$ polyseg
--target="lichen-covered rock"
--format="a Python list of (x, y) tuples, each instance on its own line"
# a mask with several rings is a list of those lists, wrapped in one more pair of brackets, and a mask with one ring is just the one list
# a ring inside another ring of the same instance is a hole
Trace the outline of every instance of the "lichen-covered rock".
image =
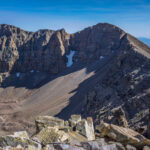
[[(45, 124), (46, 125), (41, 127), (38, 133), (37, 133), (30, 139), (26, 131), (15, 132), (14, 135), (0, 136), (0, 147), (7, 150), (134, 150), (138, 149), (149, 150), (150, 142), (150, 140), (146, 138), (137, 132), (131, 129), (118, 126), (111, 124), (105, 123), (101, 121), (100, 125), (96, 126), (96, 128), (99, 132), (100, 136), (96, 138), (95, 140), (95, 134), (93, 125), (93, 121), (91, 117), (89, 117), (86, 119), (82, 119), (78, 116), (72, 116), (77, 124), (73, 127), (74, 128), (76, 129), (72, 130), (71, 131), (72, 127), (70, 126), (64, 126), (64, 121), (60, 119), (53, 117), (43, 116), (45, 117), (40, 117), (39, 121), (41, 124), (41, 122)], [(104, 138), (100, 138), (101, 135)]]
[(45, 148), (44, 146), (42, 150), (55, 150), (54, 146), (52, 145), (54, 144), (49, 144), (45, 146)]
[(104, 148), (106, 144), (104, 139), (101, 139), (93, 141), (81, 142), (81, 145), (87, 150), (98, 150)]
[(137, 149), (133, 146), (128, 144), (126, 146), (126, 150), (135, 150)]
[(82, 147), (86, 150), (104, 150), (102, 149), (107, 150), (119, 150), (117, 146), (115, 146), (117, 145), (113, 143), (111, 144), (106, 144), (104, 139), (97, 139), (99, 140), (85, 142), (81, 142)]
[(20, 131), (18, 132), (14, 132), (14, 137), (17, 137), (29, 139), (28, 133), (25, 131)]
[(76, 124), (81, 121), (81, 115), (71, 115), (70, 120), (69, 118), (69, 123), (71, 127), (75, 127)]
[(4, 136), (0, 136), (0, 147), (6, 147), (7, 145), (7, 143)]
[(38, 143), (30, 139), (29, 138), (28, 133), (25, 131), (21, 131), (17, 132), (14, 132), (14, 135), (0, 136), (0, 146), (4, 148), (5, 147), (15, 148), (16, 146), (16, 150), (18, 148), (24, 149), (26, 147), (30, 146), (35, 148), (36, 149), (40, 149), (41, 147), (42, 146)]
[(56, 117), (48, 116), (41, 116), (37, 117), (35, 121), (36, 125), (37, 131), (38, 132), (42, 129), (46, 127), (57, 127), (55, 126), (60, 127), (64, 127), (64, 120), (60, 119)]
[(40, 144), (33, 141), (29, 139), (21, 137), (18, 137), (11, 135), (7, 136), (2, 138), (1, 136), (0, 146), (3, 147), (7, 147), (8, 146), (13, 147), (17, 147), (19, 145), (23, 148), (27, 147), (29, 145), (36, 147), (37, 149), (41, 147), (41, 145)]
[(150, 150), (150, 147), (149, 146), (145, 146), (144, 145), (143, 150)]
[(41, 150), (42, 148), (43, 147), (38, 147), (38, 148), (32, 145), (29, 145), (25, 148), (28, 150)]
[(86, 150), (82, 147), (79, 147), (74, 145), (64, 144), (54, 144), (54, 148), (57, 150)]
[[(3, 150), (26, 150), (24, 148), (18, 147), (12, 147), (8, 146), (8, 147), (3, 148)], [(37, 150), (37, 149), (36, 148), (36, 150)]]
[(84, 119), (77, 123), (76, 128), (76, 129), (79, 133), (80, 134), (84, 136), (89, 140), (95, 140), (95, 137), (93, 123), (92, 118), (88, 118), (87, 120)]
[(101, 148), (108, 150), (118, 150), (118, 149), (115, 144), (110, 144), (112, 145), (106, 145), (103, 147)]
[(118, 108), (116, 108), (112, 110), (113, 118), (112, 123), (116, 125), (124, 127), (128, 127), (128, 123), (126, 119), (124, 110), (120, 107)]
[(38, 134), (33, 137), (33, 141), (34, 140), (42, 144), (43, 145), (45, 145), (56, 142), (68, 142), (69, 140), (69, 135), (65, 133), (66, 132), (60, 130), (56, 127), (45, 127), (47, 128), (43, 128)]
[(115, 144), (118, 150), (125, 150), (125, 149), (124, 145), (118, 142), (110, 141), (109, 140), (108, 144)]
[(70, 143), (77, 143), (78, 145), (79, 142), (88, 141), (88, 139), (86, 137), (75, 131), (72, 131), (67, 133), (69, 135), (70, 139)]
[(145, 145), (150, 145), (150, 140), (145, 138), (145, 137), (140, 134), (137, 132), (131, 129), (117, 126), (112, 124), (108, 124), (103, 122), (101, 122), (101, 124), (95, 128), (100, 132), (100, 133), (102, 137), (109, 137), (109, 138), (118, 142), (120, 142), (124, 144), (130, 144), (136, 147), (141, 147)]

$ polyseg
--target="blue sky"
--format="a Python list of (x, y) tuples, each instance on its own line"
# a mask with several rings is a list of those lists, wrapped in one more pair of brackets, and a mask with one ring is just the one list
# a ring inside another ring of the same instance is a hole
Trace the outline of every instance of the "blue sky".
[(30, 31), (35, 31), (39, 29), (44, 29), (44, 28), (57, 30), (55, 29), (65, 28), (68, 33), (72, 33), (77, 31), (89, 26), (96, 24), (100, 22), (105, 22), (117, 25), (123, 29), (127, 32), (135, 36), (140, 37), (145, 37), (150, 38), (150, 0), (0, 0), (0, 24), (4, 23), (11, 24)]

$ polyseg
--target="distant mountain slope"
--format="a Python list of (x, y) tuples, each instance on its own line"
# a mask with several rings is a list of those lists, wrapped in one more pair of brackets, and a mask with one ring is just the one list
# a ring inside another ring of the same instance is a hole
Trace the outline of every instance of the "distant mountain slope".
[[(56, 31), (50, 30), (40, 30), (34, 33), (21, 30), (21, 29), (13, 26), (5, 25), (0, 25), (0, 82), (1, 86), (0, 91), (0, 132), (4, 134), (17, 130), (28, 130), (33, 134), (34, 118), (39, 115), (56, 115), (63, 118), (68, 118), (71, 114), (75, 114), (79, 113), (85, 116), (89, 115), (96, 119), (95, 124), (100, 120), (105, 120), (109, 123), (111, 116), (111, 110), (117, 107), (122, 107), (126, 114), (130, 126), (134, 128), (144, 127), (146, 133), (147, 118), (148, 114), (150, 90), (150, 48), (145, 44), (134, 37), (128, 34), (121, 29), (113, 25), (105, 23), (100, 23), (73, 34), (67, 34), (64, 29)], [(71, 50), (74, 52), (71, 58), (71, 65), (68, 66), (68, 55), (71, 54)]]
[(139, 37), (138, 39), (143, 42), (149, 46), (150, 46), (150, 38)]

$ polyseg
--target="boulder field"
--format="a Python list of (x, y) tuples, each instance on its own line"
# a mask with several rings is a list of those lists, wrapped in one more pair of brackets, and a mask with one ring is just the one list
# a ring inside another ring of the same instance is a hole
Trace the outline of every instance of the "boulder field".
[(12, 135), (0, 136), (0, 149), (7, 150), (150, 150), (150, 140), (145, 137), (139, 133), (127, 127), (123, 127), (112, 124), (104, 123), (102, 120), (94, 129), (92, 117), (85, 118), (87, 119), (82, 119), (80, 115), (71, 115), (70, 119), (65, 121), (56, 117), (48, 116), (40, 116), (35, 119), (36, 132), (30, 137), (26, 131), (22, 131), (16, 132)]

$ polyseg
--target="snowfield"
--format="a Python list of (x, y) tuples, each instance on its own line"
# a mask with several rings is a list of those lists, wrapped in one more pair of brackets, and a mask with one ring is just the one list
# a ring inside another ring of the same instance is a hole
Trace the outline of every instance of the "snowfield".
[(65, 56), (68, 58), (68, 61), (66, 65), (68, 66), (66, 67), (71, 67), (73, 63), (72, 59), (75, 53), (75, 51), (71, 50), (70, 49), (70, 54)]
[(16, 77), (20, 77), (20, 73), (18, 73), (20, 72), (16, 73)]

